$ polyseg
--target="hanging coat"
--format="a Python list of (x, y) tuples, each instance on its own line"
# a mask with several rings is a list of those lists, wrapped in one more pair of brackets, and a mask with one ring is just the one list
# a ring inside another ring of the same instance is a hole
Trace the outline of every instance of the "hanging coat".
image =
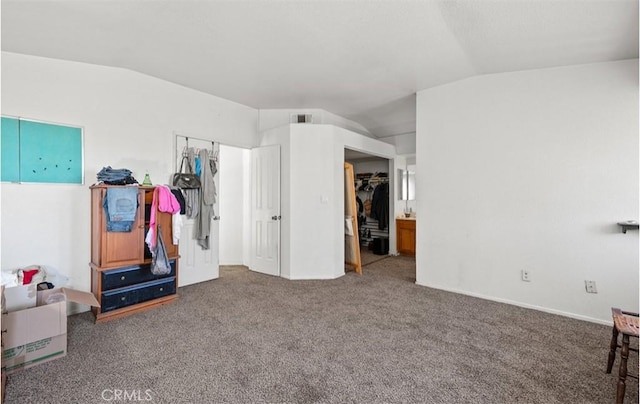
[(389, 188), (388, 183), (382, 183), (376, 187), (374, 191), (373, 196), (371, 207), (371, 218), (378, 220), (378, 229), (383, 230), (387, 228), (389, 224)]
[(201, 149), (199, 155), (201, 162), (201, 172), (200, 179), (201, 183), (200, 194), (200, 200), (198, 217), (196, 218), (195, 235), (197, 242), (202, 248), (206, 250), (210, 248), (210, 241), (209, 239), (211, 227), (211, 221), (214, 215), (214, 210), (213, 206), (216, 200), (216, 190), (214, 180), (214, 174), (212, 171), (212, 165), (208, 163), (210, 159), (209, 152), (205, 149)]

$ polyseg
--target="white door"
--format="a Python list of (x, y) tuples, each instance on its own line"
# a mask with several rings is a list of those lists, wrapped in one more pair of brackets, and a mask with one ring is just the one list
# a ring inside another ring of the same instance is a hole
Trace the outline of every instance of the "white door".
[(251, 220), (251, 270), (271, 275), (280, 276), (280, 270), (280, 149), (279, 145), (274, 145), (252, 149), (251, 180), (251, 209), (252, 213)]
[[(195, 229), (196, 219), (189, 219), (186, 215), (182, 216), (183, 224), (179, 246), (179, 252), (180, 256), (179, 263), (178, 285), (179, 287), (219, 278), (219, 221), (220, 217), (219, 206), (219, 194), (214, 205), (214, 217), (211, 223), (209, 241), (209, 249), (202, 249), (195, 238)], [(197, 149), (213, 150), (213, 154), (219, 162), (219, 145), (215, 142), (200, 140), (189, 136), (188, 146)], [(185, 139), (177, 135), (177, 145), (178, 155), (177, 167), (180, 168), (180, 159), (183, 148), (186, 144)], [(216, 190), (219, 190), (220, 182), (219, 172), (213, 176)]]

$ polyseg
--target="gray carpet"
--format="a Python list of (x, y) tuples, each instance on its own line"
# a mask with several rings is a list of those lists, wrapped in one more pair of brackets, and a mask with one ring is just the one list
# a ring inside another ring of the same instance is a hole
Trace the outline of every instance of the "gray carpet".
[[(366, 265), (363, 277), (351, 272), (336, 281), (291, 281), (250, 272), (245, 267), (223, 267), (220, 279), (179, 289), (180, 299), (173, 304), (103, 324), (94, 324), (90, 312), (69, 317), (69, 356), (11, 375), (7, 388), (6, 403), (105, 403), (105, 398), (115, 403), (114, 390), (126, 391), (131, 397), (155, 403), (574, 403), (605, 403), (614, 402), (617, 368), (609, 375), (604, 373), (611, 328), (567, 318), (422, 287), (415, 285), (415, 260), (396, 256)], [(626, 403), (638, 402), (638, 382), (628, 380)], [(629, 368), (637, 373), (638, 363), (634, 359)]]
[(361, 248), (361, 263), (363, 267), (379, 261), (385, 259), (389, 257), (388, 255), (378, 255), (374, 254), (371, 250), (369, 250), (366, 248)]

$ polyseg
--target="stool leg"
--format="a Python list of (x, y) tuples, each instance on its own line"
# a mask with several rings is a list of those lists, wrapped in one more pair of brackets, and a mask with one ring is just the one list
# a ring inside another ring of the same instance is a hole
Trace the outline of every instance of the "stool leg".
[(609, 353), (607, 366), (606, 373), (611, 373), (612, 369), (615, 359), (617, 346), (618, 332), (614, 324), (613, 328), (612, 337), (610, 344), (610, 351)]
[(622, 404), (624, 399), (625, 389), (625, 382), (627, 374), (627, 361), (629, 354), (629, 335), (623, 333), (622, 343), (621, 350), (621, 361), (619, 371), (619, 377), (617, 387), (616, 404)]

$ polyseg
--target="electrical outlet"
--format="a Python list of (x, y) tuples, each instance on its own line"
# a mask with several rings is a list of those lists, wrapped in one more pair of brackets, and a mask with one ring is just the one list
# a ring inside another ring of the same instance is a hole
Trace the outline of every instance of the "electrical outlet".
[(522, 281), (529, 282), (531, 281), (531, 274), (529, 270), (523, 270), (521, 271)]
[(586, 292), (589, 293), (597, 293), (596, 284), (596, 282), (595, 281), (591, 281), (585, 280), (585, 284)]

